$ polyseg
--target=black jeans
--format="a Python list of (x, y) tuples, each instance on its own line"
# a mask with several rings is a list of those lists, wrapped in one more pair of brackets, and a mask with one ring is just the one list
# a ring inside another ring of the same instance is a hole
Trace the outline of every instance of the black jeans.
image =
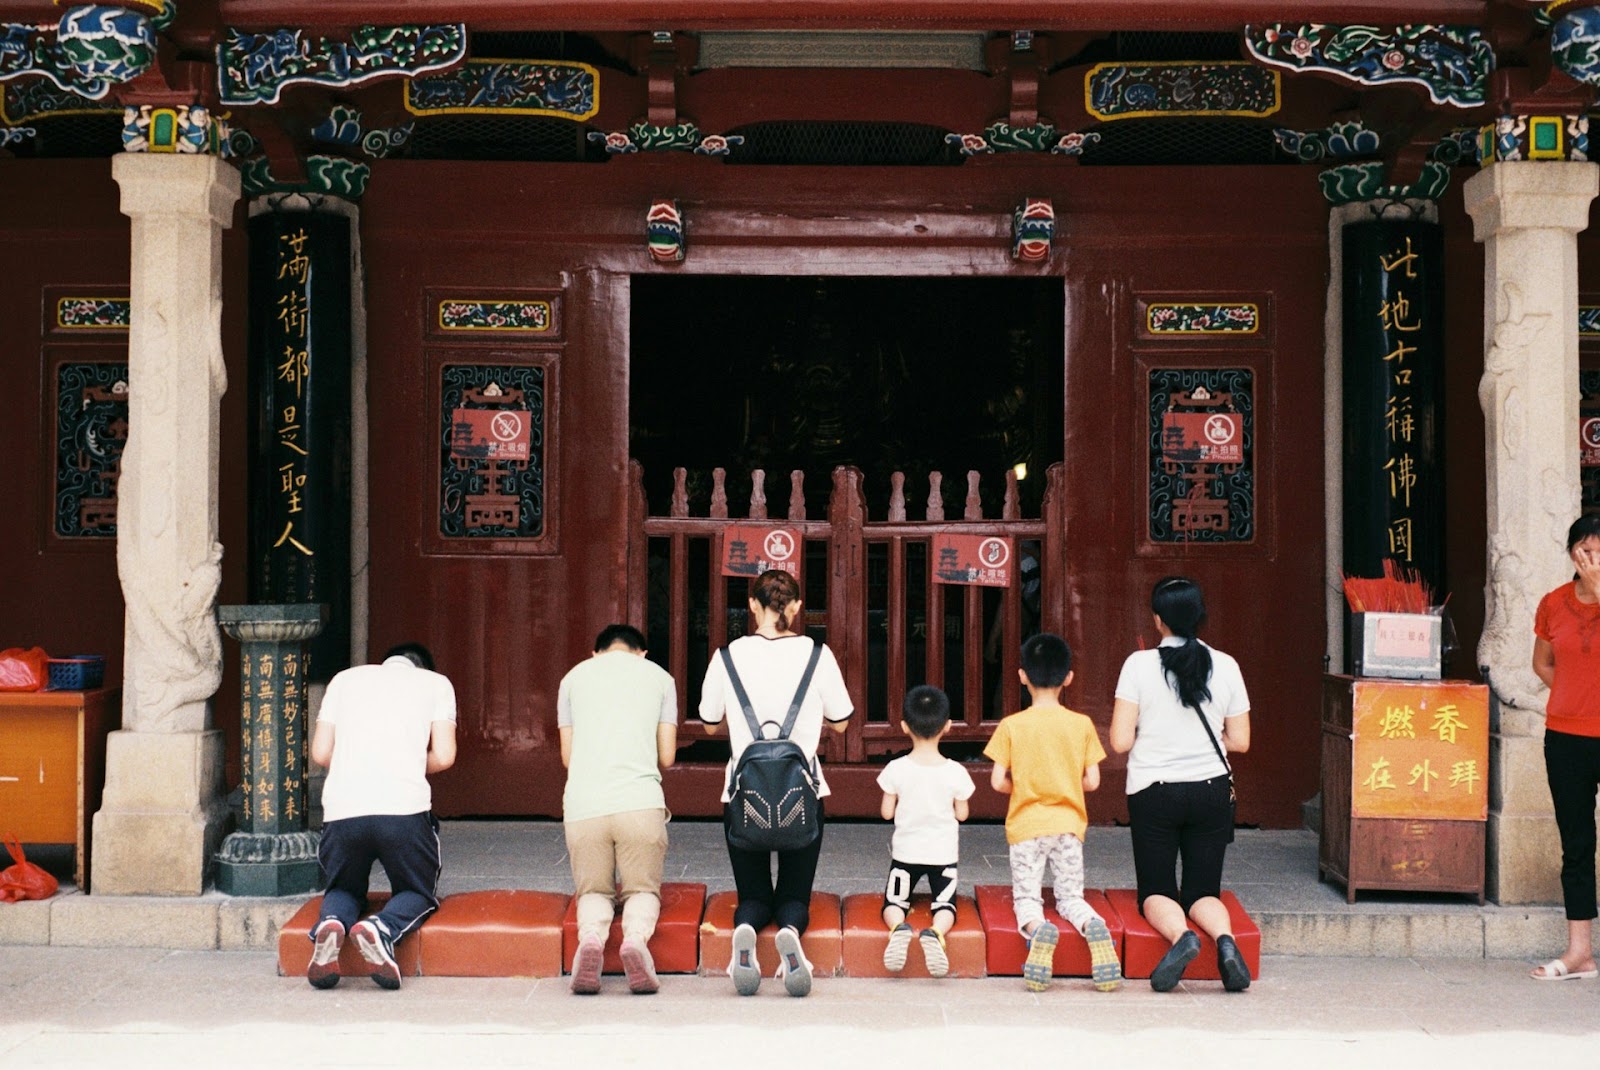
[(321, 918), (337, 917), (348, 930), (367, 909), (367, 896), (373, 862), (381, 863), (393, 892), (378, 916), (390, 934), (391, 943), (397, 942), (438, 907), (437, 887), (441, 869), (438, 820), (429, 811), (408, 815), (367, 815), (325, 822), (319, 846), (319, 860), (327, 889), (321, 906)]
[[(803, 935), (809, 923), (809, 905), (822, 843), (822, 824), (815, 842), (800, 850), (777, 852), (746, 850), (727, 845), (738, 897), (734, 925), (748, 924), (759, 931), (772, 921), (780, 928), (790, 926)], [(772, 858), (777, 857), (777, 874), (775, 883), (772, 872)], [(824, 819), (819, 801), (819, 823)]]
[[(1152, 895), (1162, 895), (1179, 902), (1186, 912), (1198, 899), (1219, 896), (1225, 852), (1233, 836), (1229, 777), (1224, 775), (1198, 782), (1157, 782), (1128, 797), (1128, 802), (1139, 905)], [(1180, 888), (1175, 867), (1182, 856), (1182, 883)]]
[(1600, 739), (1547, 730), (1544, 741), (1544, 758), (1562, 850), (1561, 880), (1566, 916), (1571, 921), (1591, 920), (1597, 916), (1595, 866), (1597, 839), (1595, 812), (1597, 790), (1600, 786)]

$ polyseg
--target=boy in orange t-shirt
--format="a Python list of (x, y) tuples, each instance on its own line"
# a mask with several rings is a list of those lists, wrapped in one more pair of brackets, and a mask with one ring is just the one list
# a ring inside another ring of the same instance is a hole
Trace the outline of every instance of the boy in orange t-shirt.
[(1084, 936), (1091, 950), (1093, 985), (1102, 992), (1119, 988), (1122, 974), (1107, 924), (1084, 899), (1083, 839), (1088, 825), (1084, 795), (1100, 786), (1099, 764), (1106, 756), (1091, 719), (1060, 704), (1060, 693), (1072, 680), (1070, 647), (1061, 637), (1045, 632), (1030, 638), (1022, 645), (1019, 675), (1032, 696), (1031, 706), (1002, 720), (983, 753), (993, 761), (992, 787), (1010, 797), (1006, 825), (1015, 912), (1019, 930), (1029, 941), (1029, 953), (1023, 969), (1027, 988), (1039, 992), (1049, 987), (1059, 930), (1044, 917), (1041, 886), (1047, 864), (1053, 874), (1056, 911)]

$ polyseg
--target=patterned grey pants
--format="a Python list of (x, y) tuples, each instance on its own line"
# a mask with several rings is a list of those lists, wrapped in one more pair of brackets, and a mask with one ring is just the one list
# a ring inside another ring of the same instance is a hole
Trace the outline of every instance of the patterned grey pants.
[(1044, 919), (1041, 889), (1044, 872), (1047, 865), (1052, 873), (1056, 912), (1082, 933), (1089, 922), (1099, 916), (1083, 897), (1085, 874), (1082, 840), (1070, 833), (1027, 840), (1009, 846), (1009, 861), (1012, 877), (1013, 902), (1019, 930), (1025, 930)]

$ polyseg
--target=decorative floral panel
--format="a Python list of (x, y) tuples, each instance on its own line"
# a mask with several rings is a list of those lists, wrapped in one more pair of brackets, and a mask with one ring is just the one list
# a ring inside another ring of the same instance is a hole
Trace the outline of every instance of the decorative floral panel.
[(1214, 116), (1265, 117), (1280, 110), (1279, 72), (1249, 62), (1182, 61), (1144, 64), (1104, 63), (1095, 65), (1085, 74), (1085, 108), (1090, 115), (1104, 121), (1147, 117)]
[(1230, 543), (1254, 541), (1256, 534), (1255, 499), (1255, 448), (1253, 372), (1246, 368), (1215, 369), (1161, 368), (1150, 370), (1148, 434), (1149, 466), (1149, 540), (1158, 543)]
[(128, 363), (104, 361), (62, 363), (56, 368), (55, 423), (56, 476), (53, 532), (63, 538), (116, 536), (117, 492), (122, 455), (128, 436)]
[(547, 485), (545, 463), (547, 394), (546, 367), (535, 364), (445, 364), (441, 370), (440, 433), (440, 488), (438, 534), (446, 538), (538, 539), (544, 535)]
[(1419, 24), (1385, 27), (1304, 23), (1245, 27), (1245, 44), (1251, 55), (1262, 62), (1294, 71), (1307, 71), (1336, 76), (1364, 85), (1408, 83), (1424, 87), (1434, 103), (1469, 108), (1484, 103), (1490, 72), (1495, 68), (1495, 52), (1479, 27)]
[(1152, 303), (1145, 307), (1145, 328), (1151, 335), (1164, 336), (1256, 334), (1260, 327), (1260, 307), (1253, 303)]
[(126, 297), (61, 297), (56, 301), (55, 320), (57, 328), (72, 330), (128, 330), (131, 320), (131, 300)]
[(545, 115), (576, 120), (587, 120), (599, 112), (599, 70), (587, 64), (557, 61), (507, 60), (471, 60), (447, 73), (408, 81), (404, 105), (411, 113), (422, 115), (447, 114)]
[(438, 304), (438, 328), (446, 332), (510, 332), (540, 334), (552, 332), (554, 324), (554, 309), (550, 300), (444, 300)]
[(220, 98), (224, 104), (244, 105), (275, 104), (286, 87), (308, 84), (343, 87), (364, 83), (376, 78), (412, 76), (443, 69), (460, 61), (467, 52), (467, 32), (464, 24), (357, 27), (346, 40), (312, 35), (300, 29), (286, 27), (263, 32), (228, 30), (226, 40), (216, 48)]

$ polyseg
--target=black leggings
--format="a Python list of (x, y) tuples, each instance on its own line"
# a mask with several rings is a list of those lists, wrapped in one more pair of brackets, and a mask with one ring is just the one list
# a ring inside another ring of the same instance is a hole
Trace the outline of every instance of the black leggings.
[[(747, 850), (727, 845), (738, 897), (734, 925), (748, 924), (759, 931), (772, 921), (780, 928), (788, 926), (803, 934), (809, 925), (809, 905), (822, 843), (822, 834), (820, 826), (817, 839), (809, 846), (800, 850), (777, 852)], [(776, 883), (772, 874), (772, 859), (775, 853), (778, 861)], [(819, 800), (819, 824), (823, 816)]]
[(1544, 758), (1562, 850), (1561, 880), (1566, 916), (1571, 921), (1591, 920), (1597, 916), (1595, 867), (1597, 838), (1595, 815), (1597, 789), (1600, 785), (1600, 739), (1547, 730), (1544, 739)]
[[(1225, 775), (1198, 782), (1155, 783), (1127, 798), (1140, 908), (1150, 895), (1162, 895), (1179, 902), (1186, 913), (1198, 899), (1219, 896), (1225, 852), (1233, 836), (1229, 778)], [(1179, 888), (1175, 866), (1182, 855), (1182, 884)]]

